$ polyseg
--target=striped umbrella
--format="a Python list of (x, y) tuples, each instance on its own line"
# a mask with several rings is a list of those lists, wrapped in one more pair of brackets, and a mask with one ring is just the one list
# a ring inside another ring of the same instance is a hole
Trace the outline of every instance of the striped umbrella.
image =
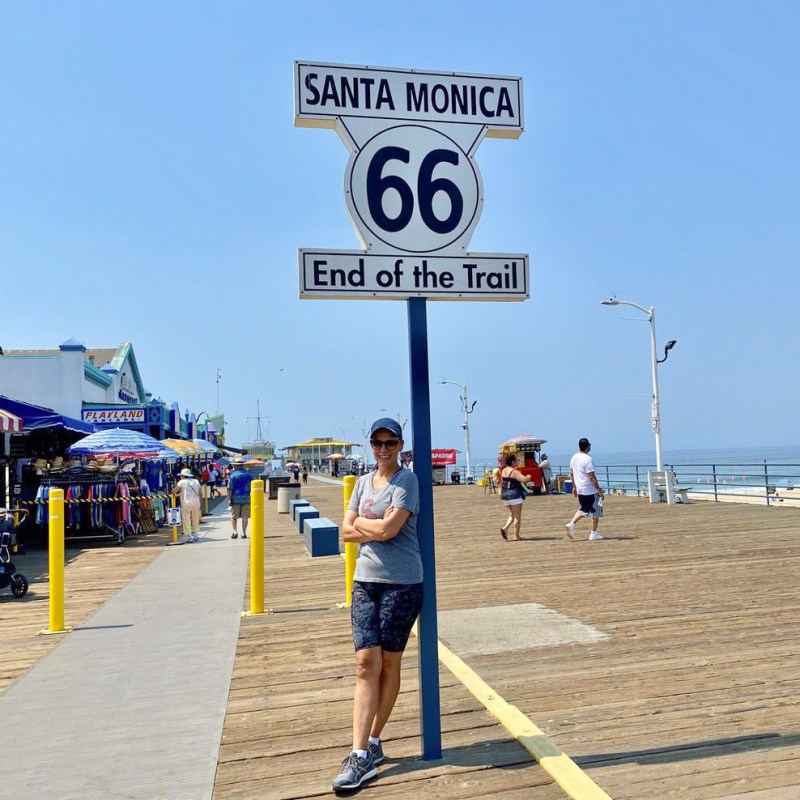
[(119, 459), (132, 458), (176, 458), (176, 453), (156, 439), (138, 431), (120, 428), (106, 429), (85, 437), (67, 449), (68, 455), (103, 456), (114, 456)]

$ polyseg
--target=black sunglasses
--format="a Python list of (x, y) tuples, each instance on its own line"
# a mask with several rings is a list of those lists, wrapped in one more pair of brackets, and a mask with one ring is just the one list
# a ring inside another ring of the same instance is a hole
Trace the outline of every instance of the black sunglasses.
[(385, 440), (377, 439), (371, 439), (370, 442), (371, 446), (375, 449), (379, 449), (384, 446), (388, 449), (395, 449), (399, 445), (400, 439), (389, 439)]

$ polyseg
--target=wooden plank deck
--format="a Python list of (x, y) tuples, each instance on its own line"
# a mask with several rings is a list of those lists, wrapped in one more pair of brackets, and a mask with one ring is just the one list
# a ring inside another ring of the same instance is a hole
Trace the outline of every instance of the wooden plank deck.
[[(571, 496), (531, 497), (523, 512), (523, 543), (504, 543), (497, 530), (505, 518), (498, 498), (475, 486), (435, 488), (439, 610), (539, 603), (609, 634), (606, 641), (464, 657), (464, 661), (506, 700), (516, 705), (616, 800), (680, 798), (684, 800), (784, 800), (800, 798), (800, 671), (796, 644), (800, 628), (800, 514), (793, 510), (729, 504), (652, 505), (635, 497), (608, 497), (603, 542), (567, 541), (562, 530), (575, 505)], [(311, 797), (329, 793), (329, 782), (349, 744), (352, 691), (352, 656), (347, 612), (334, 607), (343, 595), (343, 561), (337, 557), (309, 559), (298, 534), (272, 502), (267, 505), (266, 567), (267, 601), (276, 614), (243, 622), (215, 788), (214, 799)], [(441, 668), (444, 762), (419, 762), (416, 643), (412, 640), (406, 660), (403, 690), (386, 732), (387, 761), (368, 793), (377, 797), (564, 797), (564, 793), (446, 669)], [(336, 521), (341, 517), (341, 488), (311, 482), (304, 496)]]
[[(73, 627), (86, 620), (161, 553), (166, 542), (171, 540), (171, 529), (162, 529), (158, 533), (130, 538), (122, 548), (114, 542), (92, 543), (76, 540), (67, 540), (65, 552), (65, 626)], [(30, 548), (27, 554), (12, 557), (17, 569), (30, 581), (29, 591), (24, 598), (14, 599), (8, 587), (0, 592), (0, 629), (2, 633), (2, 657), (0, 661), (0, 693), (44, 655), (57, 646), (61, 640), (61, 635), (40, 636), (37, 632), (49, 629), (48, 556), (46, 549)]]
[[(609, 497), (602, 529), (608, 538), (603, 542), (568, 541), (561, 532), (573, 509), (572, 497), (530, 498), (523, 513), (523, 543), (503, 543), (497, 530), (504, 518), (498, 498), (477, 487), (436, 487), (438, 601), (441, 610), (467, 609), (539, 603), (608, 634), (607, 641), (462, 657), (505, 700), (517, 706), (615, 800), (797, 800), (800, 796), (800, 665), (796, 656), (800, 622), (800, 510), (738, 504), (651, 505), (635, 497)], [(329, 782), (349, 744), (353, 678), (348, 612), (335, 607), (343, 598), (343, 561), (337, 557), (309, 559), (300, 535), (268, 502), (265, 548), (267, 600), (276, 614), (243, 620), (215, 786), (215, 800), (329, 796)], [(444, 761), (419, 761), (416, 641), (412, 638), (405, 663), (403, 691), (386, 732), (387, 761), (367, 793), (385, 798), (564, 798), (564, 792), (446, 668), (441, 668)], [(66, 624), (77, 626), (156, 557), (169, 537), (169, 530), (118, 546), (108, 545), (68, 551)], [(62, 639), (35, 635), (47, 626), (46, 553), (33, 552), (16, 560), (33, 585), (28, 600), (14, 600), (6, 589), (0, 596), (4, 652), (0, 691)], [(312, 482), (305, 494), (327, 517), (341, 518), (341, 488)]]

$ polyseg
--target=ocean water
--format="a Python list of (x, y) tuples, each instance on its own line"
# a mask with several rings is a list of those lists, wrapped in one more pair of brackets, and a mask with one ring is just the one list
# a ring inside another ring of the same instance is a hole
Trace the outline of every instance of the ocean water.
[[(688, 487), (693, 491), (714, 494), (771, 494), (780, 490), (792, 491), (796, 485), (800, 496), (800, 445), (736, 448), (684, 450), (664, 450), (664, 466), (675, 471), (679, 485)], [(613, 452), (592, 451), (598, 478), (607, 491), (623, 490), (627, 493), (638, 493), (647, 488), (647, 470), (655, 468), (655, 449), (647, 451)], [(549, 456), (554, 475), (569, 473), (569, 461), (572, 454), (561, 454), (550, 452)], [(479, 476), (487, 466), (492, 468), (496, 463), (496, 456), (473, 460), (473, 471)]]

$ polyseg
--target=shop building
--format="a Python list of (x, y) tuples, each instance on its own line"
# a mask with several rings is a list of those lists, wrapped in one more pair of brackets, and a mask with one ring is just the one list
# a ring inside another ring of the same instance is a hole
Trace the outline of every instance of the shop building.
[(308, 465), (315, 464), (319, 466), (327, 465), (329, 457), (337, 454), (349, 458), (356, 443), (335, 439), (331, 437), (318, 437), (309, 439), (303, 442), (286, 446), (286, 459)]
[[(197, 415), (187, 411), (182, 413), (176, 402), (169, 406), (146, 391), (142, 380), (133, 345), (127, 341), (116, 348), (87, 348), (75, 339), (69, 339), (54, 350), (5, 350), (0, 357), (0, 386), (3, 395), (48, 408), (101, 429), (109, 427), (118, 427), (140, 431), (160, 440), (167, 438), (203, 438), (221, 445), (224, 440), (224, 418), (221, 414), (210, 416), (204, 412)], [(204, 416), (205, 425), (199, 427), (197, 417)]]

